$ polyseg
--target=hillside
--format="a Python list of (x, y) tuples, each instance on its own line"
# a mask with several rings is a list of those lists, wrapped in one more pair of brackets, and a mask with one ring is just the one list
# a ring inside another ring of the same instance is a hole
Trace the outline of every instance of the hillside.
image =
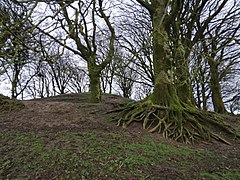
[[(113, 114), (108, 112), (130, 100), (114, 95), (103, 95), (103, 104), (89, 104), (87, 101), (87, 94), (70, 94), (41, 99), (22, 101), (25, 107), (22, 110), (14, 111), (9, 114), (4, 114), (0, 115), (0, 179), (222, 179), (240, 179), (240, 143), (230, 136), (221, 134), (233, 144), (229, 145), (217, 141), (188, 145), (165, 139), (158, 133), (151, 134), (142, 128), (141, 124), (134, 123), (125, 129), (117, 126), (111, 121)], [(227, 121), (240, 129), (240, 121), (239, 117), (233, 117), (225, 116)]]

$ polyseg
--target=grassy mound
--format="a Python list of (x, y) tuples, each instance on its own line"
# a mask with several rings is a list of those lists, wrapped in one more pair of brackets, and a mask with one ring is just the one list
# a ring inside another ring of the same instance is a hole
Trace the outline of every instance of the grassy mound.
[(0, 95), (0, 110), (1, 108), (0, 114), (4, 114), (14, 111), (18, 111), (24, 108), (24, 104), (21, 102), (17, 100), (13, 100), (8, 97), (1, 94)]
[[(212, 128), (214, 133), (221, 132), (223, 137), (230, 141), (232, 145), (228, 145), (218, 141), (191, 144), (185, 144), (174, 141), (170, 139), (166, 139), (157, 133), (149, 133), (142, 128), (142, 124), (137, 122), (133, 122), (126, 128), (121, 128), (112, 123), (111, 118), (115, 113), (108, 113), (120, 105), (124, 106), (124, 104), (127, 100), (115, 95), (103, 95), (103, 100), (101, 104), (92, 104), (88, 103), (88, 97), (86, 93), (83, 94), (74, 94), (62, 95), (54, 97), (24, 101), (25, 108), (19, 112), (2, 115), (0, 117), (0, 179), (100, 179), (157, 179), (161, 180), (170, 179), (240, 179), (240, 168), (239, 164), (240, 156), (240, 143), (234, 137), (230, 136), (217, 126)], [(239, 129), (240, 125), (239, 118), (235, 117), (226, 116), (219, 119)]]

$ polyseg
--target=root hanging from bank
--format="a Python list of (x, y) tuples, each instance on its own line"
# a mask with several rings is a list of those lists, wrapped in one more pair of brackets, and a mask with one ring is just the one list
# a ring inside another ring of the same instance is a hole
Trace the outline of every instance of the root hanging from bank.
[(121, 108), (117, 110), (118, 114), (115, 119), (117, 122), (118, 126), (126, 127), (133, 122), (142, 122), (143, 128), (148, 130), (150, 132), (157, 132), (162, 133), (165, 138), (171, 138), (175, 140), (187, 143), (192, 143), (199, 140), (208, 141), (212, 138), (225, 143), (230, 145), (230, 143), (219, 135), (211, 131), (209, 127), (216, 127), (220, 128), (226, 132), (233, 134), (239, 138), (239, 135), (236, 135), (234, 128), (229, 125), (225, 124), (218, 115), (209, 113), (202, 112), (192, 107), (174, 108), (156, 105), (149, 101), (139, 102), (130, 103)]

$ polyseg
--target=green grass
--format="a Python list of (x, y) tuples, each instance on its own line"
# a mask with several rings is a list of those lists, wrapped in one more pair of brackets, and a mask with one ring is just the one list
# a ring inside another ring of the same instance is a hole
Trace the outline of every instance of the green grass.
[(149, 168), (172, 167), (180, 167), (179, 171), (185, 172), (192, 164), (188, 160), (200, 161), (204, 157), (208, 156), (208, 152), (201, 150), (196, 150), (185, 147), (178, 147), (169, 145), (159, 144), (149, 137), (139, 138), (134, 139), (126, 134), (116, 133), (107, 133), (99, 131), (93, 132), (72, 132), (68, 131), (52, 132), (23, 132), (10, 130), (6, 130), (0, 133), (0, 179), (12, 178), (25, 179), (33, 179), (40, 178), (47, 179), (51, 178), (64, 179), (82, 179), (86, 178), (93, 179), (129, 178), (130, 177), (139, 179), (144, 178), (149, 176)]
[(206, 180), (235, 180), (240, 179), (240, 171), (238, 170), (234, 170), (236, 171), (230, 170), (232, 171), (225, 171), (221, 173), (201, 173), (200, 176)]

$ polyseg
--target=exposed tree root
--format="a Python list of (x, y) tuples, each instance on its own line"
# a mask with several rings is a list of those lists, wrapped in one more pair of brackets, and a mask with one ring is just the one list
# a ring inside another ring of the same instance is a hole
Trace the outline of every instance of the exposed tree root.
[(233, 134), (235, 133), (234, 128), (229, 125), (225, 124), (221, 118), (216, 114), (202, 112), (194, 108), (187, 107), (180, 109), (168, 107), (160, 106), (154, 104), (149, 101), (139, 102), (131, 103), (117, 110), (119, 113), (117, 116), (118, 125), (120, 126), (126, 127), (134, 121), (138, 121), (143, 123), (143, 128), (148, 130), (150, 132), (157, 132), (162, 133), (165, 138), (171, 138), (182, 142), (191, 143), (197, 140), (202, 140), (207, 141), (212, 138), (225, 143), (230, 144), (229, 142), (215, 133), (210, 130), (210, 127), (217, 127), (222, 129), (226, 132)]

